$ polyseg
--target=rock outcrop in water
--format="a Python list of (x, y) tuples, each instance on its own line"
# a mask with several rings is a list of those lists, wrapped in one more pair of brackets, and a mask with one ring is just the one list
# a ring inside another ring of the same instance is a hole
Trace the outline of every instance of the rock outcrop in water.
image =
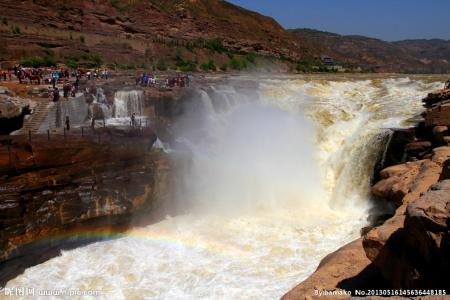
[[(37, 252), (43, 252), (56, 246), (61, 242), (59, 236), (70, 235), (76, 240), (76, 234), (70, 234), (84, 227), (105, 228), (114, 228), (127, 225), (136, 214), (152, 211), (162, 203), (170, 195), (167, 182), (171, 167), (165, 154), (150, 150), (157, 137), (150, 129), (128, 131), (107, 128), (95, 131), (95, 134), (82, 137), (71, 135), (66, 138), (53, 136), (47, 141), (47, 135), (33, 135), (31, 143), (23, 136), (14, 137), (11, 142), (1, 141), (0, 150), (0, 264), (8, 264), (12, 259)], [(9, 273), (2, 271), (1, 282), (5, 282)]]

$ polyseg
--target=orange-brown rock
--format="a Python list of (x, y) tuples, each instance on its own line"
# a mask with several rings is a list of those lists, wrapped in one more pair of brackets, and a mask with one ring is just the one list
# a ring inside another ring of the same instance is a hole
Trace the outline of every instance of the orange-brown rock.
[(446, 139), (450, 133), (448, 127), (449, 126), (435, 126), (432, 131), (433, 131), (433, 134), (436, 141), (439, 145), (447, 145)]
[(380, 172), (382, 180), (375, 184), (372, 188), (372, 193), (377, 196), (400, 205), (405, 195), (409, 193), (414, 180), (420, 171), (421, 167), (428, 161), (426, 159), (421, 161), (413, 162), (409, 162), (404, 164), (392, 166), (385, 169)]
[(409, 204), (403, 218), (405, 224), (391, 234), (383, 247), (374, 259), (374, 264), (380, 269), (384, 276), (395, 288), (414, 289), (448, 289), (450, 285), (448, 274), (450, 270), (449, 259), (449, 250), (450, 240), (448, 219), (450, 214), (450, 181), (448, 180), (432, 186), (431, 190)]
[(295, 287), (288, 293), (281, 298), (284, 300), (317, 299), (325, 298), (318, 293), (321, 292), (334, 292), (332, 299), (346, 299), (349, 295), (344, 293), (344, 290), (347, 291), (357, 287), (364, 288), (364, 281), (370, 279), (370, 277), (363, 278), (359, 278), (360, 281), (352, 282), (351, 279), (359, 275), (363, 270), (369, 266), (371, 262), (366, 256), (362, 244), (362, 239), (360, 238), (339, 249), (335, 252), (330, 254), (322, 260), (316, 271), (307, 279)]
[(433, 155), (432, 159), (415, 162), (410, 162), (403, 165), (393, 166), (382, 171), (381, 175), (384, 179), (376, 184), (373, 188), (374, 194), (392, 201), (399, 205), (394, 216), (382, 225), (373, 229), (365, 235), (363, 244), (368, 257), (373, 261), (378, 257), (386, 242), (393, 234), (403, 227), (407, 205), (421, 196), (421, 194), (427, 192), (433, 184), (438, 182), (442, 174), (445, 162), (450, 159), (450, 147), (441, 147), (433, 150)]
[(430, 108), (423, 114), (427, 127), (428, 126), (450, 126), (450, 101), (446, 102), (448, 103), (440, 103), (435, 106), (436, 107)]

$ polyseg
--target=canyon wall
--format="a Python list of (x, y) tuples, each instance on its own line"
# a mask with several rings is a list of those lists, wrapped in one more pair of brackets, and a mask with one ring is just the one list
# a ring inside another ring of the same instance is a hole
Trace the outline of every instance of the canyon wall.
[[(151, 149), (157, 137), (154, 132), (148, 128), (122, 130), (103, 128), (84, 136), (68, 135), (67, 137), (52, 135), (49, 140), (47, 135), (33, 135), (31, 141), (25, 136), (3, 138), (0, 146), (0, 266), (5, 266), (16, 258), (43, 252), (64, 243), (64, 236), (69, 236), (73, 241), (79, 232), (94, 230), (125, 230), (136, 216), (145, 216), (145, 221), (151, 221), (149, 214), (166, 205), (170, 196), (171, 164), (166, 154)], [(5, 282), (9, 273), (2, 271), (1, 282)]]

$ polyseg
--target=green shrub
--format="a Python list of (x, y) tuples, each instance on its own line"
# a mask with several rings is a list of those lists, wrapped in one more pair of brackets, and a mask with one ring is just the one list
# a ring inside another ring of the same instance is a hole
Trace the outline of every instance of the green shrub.
[(234, 58), (230, 61), (230, 65), (231, 69), (237, 70), (241, 70), (242, 69), (241, 62), (239, 59), (235, 58)]
[(249, 62), (254, 64), (256, 60), (256, 52), (252, 51), (248, 53), (247, 53), (245, 57), (245, 59)]
[(184, 65), (179, 67), (180, 70), (184, 72), (192, 72), (197, 71), (197, 63), (191, 60), (189, 60), (185, 62)]
[(204, 71), (216, 71), (216, 69), (217, 69), (215, 64), (213, 60), (209, 60), (209, 61), (204, 63), (201, 65), (201, 69)]
[(222, 71), (226, 72), (228, 68), (228, 65), (226, 64), (222, 64), (220, 68)]
[(206, 40), (204, 38), (200, 37), (199, 38), (198, 37), (194, 43), (196, 47), (199, 47), (204, 48), (206, 43)]
[(206, 63), (202, 63), (200, 66), (201, 69), (206, 72), (209, 70), (208, 64)]
[(55, 66), (57, 63), (53, 56), (46, 55), (45, 56), (39, 57), (40, 56), (35, 57), (19, 62), (22, 65), (26, 67), (48, 67)]
[(247, 68), (248, 67), (248, 63), (245, 59), (241, 59), (233, 58), (230, 62), (229, 66), (230, 64), (231, 69), (238, 70), (243, 70)]
[(79, 38), (81, 43), (85, 43), (85, 38), (82, 34)]
[(163, 59), (160, 59), (157, 64), (157, 66), (156, 66), (158, 70), (162, 71), (166, 71), (168, 68), (167, 64), (166, 63)]
[(208, 62), (208, 66), (209, 70), (214, 71), (218, 70), (217, 69), (217, 68), (214, 61), (213, 60), (209, 60)]
[(220, 39), (212, 39), (214, 40), (210, 40), (205, 43), (204, 48), (205, 48), (211, 51), (209, 52), (216, 53), (214, 52), (223, 53), (228, 51), (228, 49), (223, 45), (223, 41)]
[(115, 66), (119, 69), (126, 70), (133, 70), (137, 69), (137, 67), (134, 63), (130, 63), (128, 64), (118, 64)]
[(21, 32), (21, 30), (19, 26), (15, 25), (16, 26), (11, 26), (11, 32), (14, 34), (20, 34)]
[(194, 52), (195, 46), (196, 45), (192, 42), (188, 42), (185, 44), (185, 48), (190, 52)]

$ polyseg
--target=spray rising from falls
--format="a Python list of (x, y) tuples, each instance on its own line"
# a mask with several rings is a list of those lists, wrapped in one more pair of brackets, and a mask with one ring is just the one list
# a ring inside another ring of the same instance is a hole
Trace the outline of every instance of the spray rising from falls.
[(304, 80), (293, 79), (263, 80), (256, 91), (250, 92), (241, 88), (238, 93), (232, 86), (239, 85), (239, 80), (227, 86), (218, 86), (198, 93), (197, 108), (178, 123), (179, 140), (193, 153), (192, 165), (185, 175), (180, 200), (192, 209), (189, 214), (178, 216), (144, 228), (131, 230), (126, 237), (94, 244), (65, 253), (43, 264), (29, 269), (22, 275), (8, 283), (8, 287), (26, 286), (42, 289), (101, 289), (104, 299), (144, 298), (149, 299), (276, 299), (314, 271), (320, 260), (328, 253), (357, 237), (367, 215), (369, 186), (374, 162), (382, 151), (384, 139), (383, 128), (400, 126), (403, 120), (420, 111), (420, 96), (438, 87), (438, 82), (405, 79), (392, 79), (326, 81), (318, 79)]

